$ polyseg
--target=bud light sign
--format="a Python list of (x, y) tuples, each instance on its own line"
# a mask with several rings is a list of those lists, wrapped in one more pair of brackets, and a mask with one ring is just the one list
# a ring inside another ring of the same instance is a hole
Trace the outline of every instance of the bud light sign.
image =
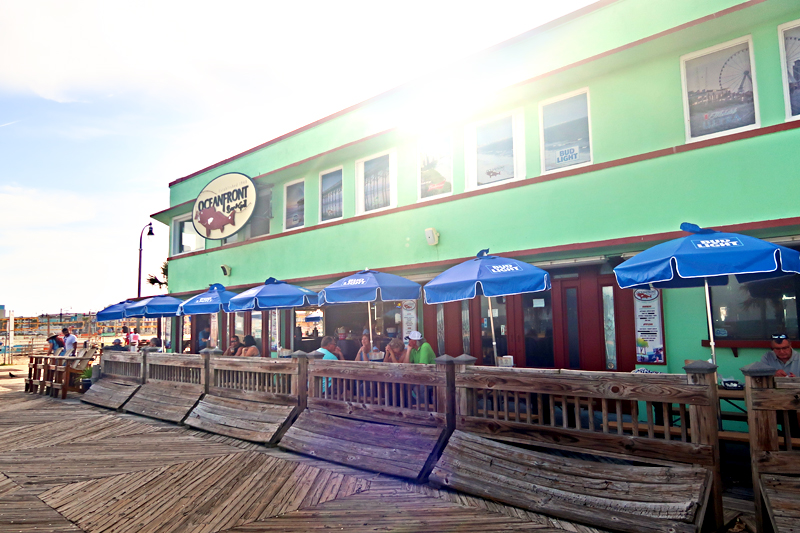
[(490, 271), (493, 273), (502, 273), (522, 270), (517, 265), (511, 264), (504, 264), (502, 265), (493, 265), (489, 267)]
[(722, 248), (739, 247), (744, 245), (738, 238), (717, 238), (715, 239), (692, 239), (693, 246), (698, 249)]

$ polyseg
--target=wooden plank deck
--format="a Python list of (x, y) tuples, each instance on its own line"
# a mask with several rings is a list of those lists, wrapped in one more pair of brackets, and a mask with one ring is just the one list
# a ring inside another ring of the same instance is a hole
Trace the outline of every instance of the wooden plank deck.
[(457, 531), (464, 532), (515, 531), (596, 533), (602, 531), (447, 489), (437, 489), (287, 451), (133, 415), (116, 413), (79, 402), (77, 394), (64, 401), (22, 393), (22, 380), (0, 379), (0, 472), (0, 531), (99, 532), (232, 532), (342, 530), (358, 533), (369, 531)]

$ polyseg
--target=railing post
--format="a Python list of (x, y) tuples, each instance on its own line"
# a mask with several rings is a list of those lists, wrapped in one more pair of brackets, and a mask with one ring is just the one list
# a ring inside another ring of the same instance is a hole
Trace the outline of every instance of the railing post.
[(436, 369), (438, 373), (444, 371), (445, 375), (445, 387), (437, 387), (437, 404), (439, 412), (444, 408), (447, 432), (451, 433), (455, 428), (456, 405), (455, 384), (455, 358), (446, 354), (436, 358)]
[(140, 380), (141, 384), (147, 383), (149, 376), (147, 365), (147, 354), (144, 352), (139, 352), (141, 360), (141, 373)]
[[(291, 356), (298, 369), (297, 378), (291, 382), (291, 393), (297, 397), (297, 404), (300, 412), (307, 408), (308, 388), (308, 361), (309, 357), (314, 358), (311, 354), (299, 350), (292, 353)], [(317, 354), (320, 352), (313, 352), (312, 353)]]
[[(472, 396), (475, 390), (471, 388), (455, 388), (455, 396), (456, 402), (455, 407), (457, 416), (475, 415), (469, 412), (470, 407), (472, 404)], [(473, 366), (477, 359), (467, 354), (463, 354), (455, 358), (455, 373), (465, 373), (468, 366)]]
[(694, 444), (712, 445), (714, 462), (713, 469), (713, 481), (710, 504), (714, 514), (714, 525), (717, 530), (724, 525), (722, 497), (722, 488), (718, 433), (719, 429), (719, 403), (717, 385), (717, 365), (712, 364), (705, 361), (694, 361), (684, 367), (689, 384), (702, 385), (707, 386), (707, 393), (708, 405), (704, 406), (694, 405), (690, 407), (690, 418), (692, 426), (691, 439)]
[(774, 387), (774, 369), (759, 361), (741, 368), (742, 372), (745, 376), (745, 392), (751, 460), (751, 471), (754, 496), (756, 526), (759, 533), (765, 531), (764, 525), (765, 513), (760, 484), (760, 477), (757, 459), (761, 452), (774, 450), (778, 450), (778, 442), (776, 410), (753, 410), (752, 392), (756, 389), (768, 389)]
[(212, 378), (210, 373), (210, 369), (211, 353), (209, 352), (203, 356), (204, 369), (203, 367), (203, 374), (201, 377), (201, 382), (205, 394), (209, 394), (210, 389), (210, 385)]

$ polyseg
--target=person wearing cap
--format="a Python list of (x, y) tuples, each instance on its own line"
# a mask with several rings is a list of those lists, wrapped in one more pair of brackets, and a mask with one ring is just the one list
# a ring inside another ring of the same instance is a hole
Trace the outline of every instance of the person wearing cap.
[(419, 364), (435, 364), (435, 354), (430, 344), (424, 338), (420, 332), (415, 330), (410, 333), (407, 338), (409, 342), (403, 362)]
[(114, 339), (111, 346), (105, 348), (105, 351), (126, 351), (124, 346), (123, 348), (122, 343), (123, 342), (119, 339)]
[(765, 353), (761, 360), (761, 362), (774, 369), (776, 377), (795, 377), (800, 376), (800, 354), (792, 348), (791, 343), (786, 334), (773, 334), (771, 341), (771, 350)]

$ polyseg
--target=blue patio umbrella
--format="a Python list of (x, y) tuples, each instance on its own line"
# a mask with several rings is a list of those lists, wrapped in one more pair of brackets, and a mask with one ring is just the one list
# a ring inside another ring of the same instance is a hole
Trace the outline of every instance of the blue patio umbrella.
[(100, 322), (103, 321), (120, 320), (126, 318), (125, 312), (127, 308), (136, 302), (129, 300), (125, 300), (125, 301), (114, 304), (100, 311), (96, 315), (96, 321)]
[(425, 303), (436, 304), (471, 299), (481, 294), (487, 297), (488, 301), (495, 361), (497, 361), (497, 352), (491, 301), (491, 297), (497, 297), (550, 290), (551, 286), (549, 275), (546, 271), (527, 263), (513, 259), (489, 255), (489, 249), (484, 249), (479, 252), (475, 258), (450, 268), (437, 276), (425, 285)]
[[(271, 277), (266, 280), (264, 284), (247, 290), (232, 298), (229, 303), (230, 312), (238, 311), (255, 310), (290, 309), (311, 305), (315, 305), (317, 301), (317, 293), (306, 288), (290, 284)], [(294, 349), (294, 335), (291, 335), (291, 348)]]
[(231, 298), (229, 305), (230, 311), (286, 309), (311, 305), (316, 305), (318, 296), (316, 292), (270, 277), (263, 284), (243, 292)]
[(237, 293), (225, 290), (224, 286), (220, 284), (212, 284), (206, 292), (197, 295), (185, 301), (179, 306), (177, 314), (182, 315), (212, 314), (222, 311), (229, 312), (228, 303)]
[(370, 340), (372, 344), (372, 319), (369, 304), (377, 300), (386, 301), (416, 300), (420, 298), (422, 288), (420, 284), (399, 276), (367, 269), (341, 279), (331, 284), (319, 293), (318, 304), (321, 306), (325, 304), (368, 303), (368, 315)]
[(127, 318), (136, 317), (156, 318), (173, 317), (177, 315), (178, 309), (183, 300), (173, 297), (165, 295), (159, 295), (139, 301), (129, 306), (125, 312)]
[(729, 275), (736, 275), (738, 282), (752, 281), (800, 273), (800, 252), (747, 235), (720, 232), (688, 223), (682, 223), (680, 229), (691, 234), (652, 247), (638, 254), (615, 268), (614, 272), (620, 288), (660, 288), (705, 287), (706, 307), (712, 360), (716, 362), (713, 322), (710, 303), (709, 285), (725, 285)]

